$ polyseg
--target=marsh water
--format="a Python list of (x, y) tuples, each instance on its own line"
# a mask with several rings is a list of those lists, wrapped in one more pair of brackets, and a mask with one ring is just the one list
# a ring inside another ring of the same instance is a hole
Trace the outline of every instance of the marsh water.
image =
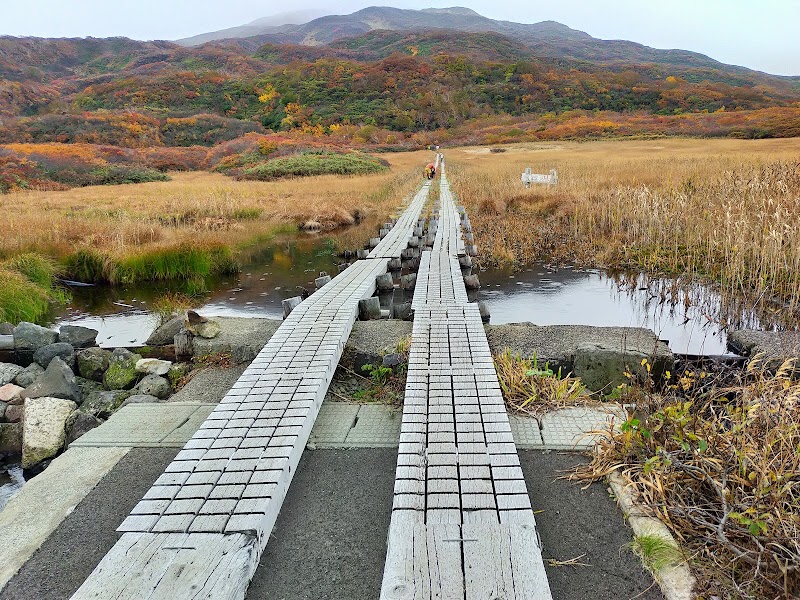
[(0, 462), (0, 509), (1, 511), (12, 497), (21, 489), (25, 482), (22, 468), (18, 463), (8, 462)]
[[(677, 353), (716, 355), (726, 354), (725, 324), (760, 328), (759, 319), (750, 310), (725, 305), (714, 291), (699, 285), (687, 285), (668, 279), (649, 279), (635, 275), (613, 275), (597, 270), (560, 269), (540, 264), (515, 272), (503, 270), (486, 270), (479, 273), (482, 284), (478, 297), (489, 305), (492, 324), (530, 322), (540, 325), (563, 324), (642, 327), (651, 329)], [(282, 318), (282, 299), (298, 295), (304, 289), (313, 290), (313, 280), (323, 271), (335, 276), (343, 260), (332, 249), (359, 246), (373, 229), (361, 231), (350, 231), (347, 236), (299, 235), (251, 249), (244, 254), (241, 274), (207, 280), (206, 286), (210, 291), (197, 297), (196, 304), (201, 314), (226, 316)], [(98, 343), (103, 346), (131, 346), (143, 344), (159, 320), (150, 310), (157, 298), (167, 291), (182, 291), (180, 284), (157, 283), (148, 285), (74, 288), (72, 303), (53, 318), (55, 325), (68, 322), (99, 329)]]

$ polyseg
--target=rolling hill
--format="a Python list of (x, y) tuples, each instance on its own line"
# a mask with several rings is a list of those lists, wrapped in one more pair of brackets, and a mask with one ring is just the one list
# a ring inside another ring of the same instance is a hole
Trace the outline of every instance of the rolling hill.
[(765, 137), (800, 135), (800, 78), (781, 77), (720, 63), (695, 52), (657, 50), (629, 42), (600, 40), (557, 23), (521, 24), (490, 20), (464, 8), (414, 11), (371, 7), (350, 15), (321, 17), (299, 25), (284, 23), (294, 15), (249, 24), (246, 29), (204, 35), (211, 41), (192, 46), (166, 41), (143, 42), (122, 38), (51, 39), (0, 37), (0, 143), (89, 143), (138, 148), (153, 146), (212, 146), (255, 133), (278, 132), (318, 138), (338, 137), (342, 143), (405, 147), (422, 144), (433, 135), (471, 141), (572, 138), (651, 134)]

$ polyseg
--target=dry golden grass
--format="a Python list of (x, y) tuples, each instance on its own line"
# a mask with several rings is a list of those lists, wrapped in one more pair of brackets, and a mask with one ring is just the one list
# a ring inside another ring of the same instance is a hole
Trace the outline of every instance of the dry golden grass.
[(186, 244), (194, 246), (235, 245), (311, 221), (319, 223), (322, 228), (331, 228), (352, 223), (356, 217), (373, 215), (382, 219), (420, 182), (422, 166), (431, 153), (408, 153), (387, 156), (392, 168), (384, 173), (355, 177), (325, 176), (267, 182), (236, 181), (223, 175), (200, 172), (172, 173), (172, 181), (132, 185), (78, 188), (65, 191), (23, 192), (0, 196), (0, 208), (4, 215), (4, 235), (0, 240), (0, 256), (10, 256), (29, 251), (36, 251), (60, 258), (86, 246), (118, 259), (132, 253)]
[[(598, 266), (642, 269), (651, 273), (697, 275), (718, 282), (725, 292), (749, 292), (753, 298), (779, 299), (796, 308), (800, 303), (800, 139), (747, 141), (729, 140), (668, 140), (523, 144), (508, 147), (505, 153), (494, 154), (485, 148), (463, 148), (447, 152), (454, 188), (468, 208), (484, 262), (524, 264), (538, 259)], [(519, 176), (528, 165), (542, 174), (555, 167), (560, 175), (557, 189), (540, 186), (524, 190)]]

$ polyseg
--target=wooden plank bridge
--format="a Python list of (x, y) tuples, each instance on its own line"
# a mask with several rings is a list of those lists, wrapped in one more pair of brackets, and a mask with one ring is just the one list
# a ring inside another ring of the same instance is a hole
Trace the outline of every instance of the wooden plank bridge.
[[(427, 202), (430, 184), (426, 183), (376, 247), (295, 308), (245, 372), (117, 530), (124, 534), (73, 596), (73, 600), (127, 600), (242, 599), (258, 565), (358, 312), (359, 301), (375, 294), (377, 277), (387, 272), (388, 261), (398, 259), (412, 238), (419, 238), (420, 217)], [(433, 250), (422, 252), (414, 302), (415, 318), (382, 599), (550, 599), (530, 504), (477, 306), (468, 304), (458, 260), (465, 248), (461, 233), (461, 218), (442, 173), (440, 209), (428, 233), (436, 233)]]

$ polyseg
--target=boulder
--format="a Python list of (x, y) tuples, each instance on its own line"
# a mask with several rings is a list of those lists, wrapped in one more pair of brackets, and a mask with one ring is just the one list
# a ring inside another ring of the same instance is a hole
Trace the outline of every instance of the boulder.
[(36, 363), (46, 369), (49, 365), (52, 359), (57, 356), (63, 360), (73, 370), (75, 366), (75, 353), (74, 349), (70, 344), (63, 342), (58, 342), (40, 348), (35, 352), (33, 358)]
[(12, 423), (18, 423), (22, 421), (24, 414), (24, 404), (9, 404), (6, 408), (4, 417), (7, 422)]
[(137, 372), (148, 375), (157, 375), (162, 376), (167, 374), (172, 367), (172, 363), (168, 361), (151, 358), (145, 358), (137, 362), (135, 367)]
[(62, 325), (58, 336), (59, 342), (67, 343), (76, 348), (88, 348), (96, 345), (96, 339), (98, 334), (97, 330), (79, 326), (67, 325)]
[(149, 395), (158, 397), (160, 399), (165, 399), (171, 394), (172, 390), (170, 383), (166, 378), (155, 375), (146, 375), (135, 388), (141, 394)]
[(64, 446), (66, 435), (66, 423), (69, 417), (77, 407), (74, 402), (58, 398), (43, 397), (27, 399), (25, 405), (25, 417), (23, 425), (22, 468), (29, 468), (48, 458), (55, 456)]
[(159, 403), (162, 401), (155, 396), (144, 394), (135, 394), (130, 396), (120, 405), (119, 410), (131, 404), (144, 404)]
[(0, 423), (0, 454), (21, 454), (22, 450), (23, 434), (23, 427), (21, 423)]
[(194, 324), (190, 324), (186, 329), (196, 336), (205, 339), (215, 339), (221, 332), (221, 327), (218, 321), (214, 320), (207, 320)]
[(56, 343), (58, 336), (58, 332), (31, 323), (21, 322), (14, 330), (14, 338), (15, 350), (24, 354), (31, 355), (41, 347)]
[(125, 390), (133, 388), (139, 376), (136, 370), (136, 364), (142, 357), (127, 350), (119, 348), (113, 351), (109, 362), (109, 366), (103, 377), (103, 382), (106, 388), (110, 390)]
[(31, 399), (47, 397), (56, 398), (80, 402), (82, 397), (80, 389), (76, 383), (74, 375), (68, 365), (58, 357), (54, 357), (43, 374), (38, 377), (34, 383), (22, 392), (22, 398)]
[(383, 356), (382, 361), (382, 366), (385, 367), (395, 369), (401, 365), (405, 363), (405, 359), (404, 355), (397, 353), (391, 353)]
[(5, 385), (14, 381), (17, 376), (23, 371), (23, 367), (12, 363), (0, 363), (0, 385)]
[(164, 323), (154, 331), (146, 341), (146, 345), (153, 346), (160, 346), (173, 344), (174, 337), (182, 328), (184, 323), (184, 319), (181, 315), (170, 319)]
[(82, 397), (86, 398), (89, 394), (100, 391), (104, 391), (105, 389), (102, 383), (76, 376), (75, 381), (81, 391)]
[(109, 350), (93, 347), (78, 352), (77, 357), (77, 365), (80, 376), (87, 379), (99, 382), (103, 380), (103, 376), (105, 372), (109, 367), (110, 361), (112, 354)]
[(132, 393), (125, 390), (111, 390), (109, 391), (94, 392), (87, 397), (81, 406), (80, 410), (86, 413), (102, 419), (106, 419), (119, 409), (122, 404)]
[(21, 387), (10, 383), (0, 387), (0, 402), (11, 404), (17, 404), (21, 399), (21, 394), (25, 389)]
[(89, 431), (101, 425), (102, 421), (93, 415), (79, 410), (72, 412), (65, 425), (67, 433), (65, 443), (67, 447), (73, 442)]
[(0, 420), (1, 422), (4, 418), (5, 414), (8, 404), (5, 402), (0, 401)]
[(34, 362), (19, 373), (13, 382), (24, 388), (29, 387), (40, 375), (44, 373), (44, 368)]

